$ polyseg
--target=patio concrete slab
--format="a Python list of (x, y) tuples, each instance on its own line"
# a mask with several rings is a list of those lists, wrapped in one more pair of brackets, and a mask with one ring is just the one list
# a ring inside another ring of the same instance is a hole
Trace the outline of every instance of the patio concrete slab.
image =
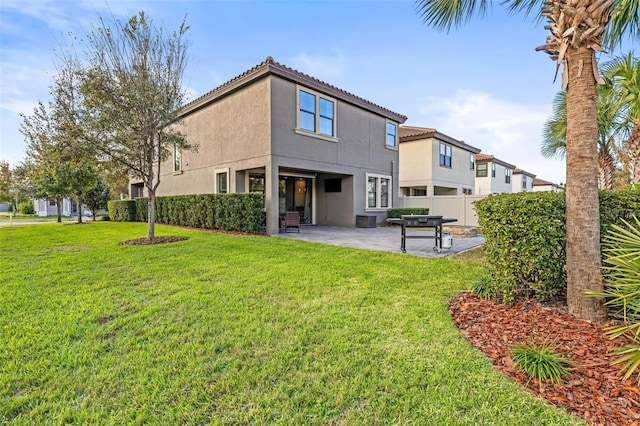
[[(329, 226), (302, 225), (299, 233), (295, 232), (281, 233), (277, 237), (289, 238), (335, 245), (374, 250), (380, 250), (389, 252), (400, 253), (401, 237), (401, 226), (384, 226), (373, 228), (356, 228)], [(452, 249), (443, 249), (441, 253), (434, 252), (435, 239), (406, 239), (406, 254), (411, 255), (436, 258), (443, 257), (479, 246), (484, 243), (484, 238), (480, 235), (476, 237), (464, 238), (454, 238)], [(408, 229), (408, 235), (428, 235), (433, 236), (435, 232), (417, 229)]]

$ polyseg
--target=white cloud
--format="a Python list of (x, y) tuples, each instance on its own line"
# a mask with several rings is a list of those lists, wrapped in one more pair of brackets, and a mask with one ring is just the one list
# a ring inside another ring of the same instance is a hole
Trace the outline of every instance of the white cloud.
[(426, 97), (419, 101), (418, 114), (410, 116), (411, 125), (434, 127), (443, 133), (481, 149), (483, 153), (489, 154), (534, 174), (543, 179), (558, 182), (564, 182), (564, 162), (544, 158), (540, 153), (539, 148), (543, 126), (551, 112), (550, 105), (525, 104), (498, 99), (489, 94), (476, 91), (459, 91), (448, 97)]
[(332, 49), (331, 53), (310, 54), (304, 51), (289, 60), (288, 63), (293, 68), (322, 80), (335, 80), (344, 76), (348, 66), (348, 61), (343, 51), (339, 49)]

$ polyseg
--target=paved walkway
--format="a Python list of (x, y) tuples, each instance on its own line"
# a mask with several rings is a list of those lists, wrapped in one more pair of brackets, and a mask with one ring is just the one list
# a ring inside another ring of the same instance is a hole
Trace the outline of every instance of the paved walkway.
[[(401, 228), (397, 226), (384, 226), (373, 228), (353, 228), (343, 227), (302, 225), (299, 233), (294, 231), (286, 233), (280, 232), (279, 237), (311, 241), (329, 244), (374, 250), (379, 250), (397, 253), (401, 253), (400, 247), (401, 243)], [(443, 249), (441, 253), (433, 252), (435, 239), (406, 239), (406, 254), (427, 257), (443, 257), (479, 246), (484, 243), (484, 238), (480, 236), (469, 238), (454, 238), (452, 249)], [(407, 235), (434, 235), (433, 231), (409, 229)]]

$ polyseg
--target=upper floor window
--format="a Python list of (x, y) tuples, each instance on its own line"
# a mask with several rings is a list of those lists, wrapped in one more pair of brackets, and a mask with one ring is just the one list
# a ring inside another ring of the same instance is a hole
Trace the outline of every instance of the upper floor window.
[(335, 100), (329, 98), (307, 89), (298, 89), (298, 129), (331, 137), (336, 137), (335, 121), (336, 105)]
[(527, 179), (524, 175), (522, 178), (522, 189), (527, 189)]
[(451, 168), (452, 166), (452, 158), (451, 160), (452, 152), (452, 146), (441, 143), (440, 146), (440, 158), (439, 162), (440, 166)]
[(506, 168), (505, 171), (505, 183), (509, 184), (510, 182), (511, 184), (512, 169)]
[(495, 163), (492, 163), (491, 165), (491, 169), (492, 177), (496, 178), (496, 167)]
[(487, 163), (478, 163), (477, 165), (476, 176), (479, 177), (487, 177)]
[(367, 208), (371, 209), (380, 208), (386, 208), (391, 207), (391, 176), (373, 175), (367, 174)]
[(397, 128), (396, 124), (391, 122), (387, 121), (386, 126), (386, 146), (391, 147), (397, 147)]
[(470, 161), (469, 166), (470, 170), (474, 170), (475, 168), (475, 154), (471, 153), (469, 159), (470, 157)]
[(174, 171), (180, 171), (181, 169), (181, 151), (178, 145), (174, 143), (174, 153), (173, 151), (174, 157)]

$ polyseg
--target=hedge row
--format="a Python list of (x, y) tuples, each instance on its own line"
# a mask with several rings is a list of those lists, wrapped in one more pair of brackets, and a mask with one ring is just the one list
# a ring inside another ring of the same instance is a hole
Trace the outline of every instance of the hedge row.
[[(563, 296), (566, 291), (565, 212), (565, 193), (536, 192), (534, 193), (520, 193), (491, 196), (475, 202), (475, 208), (482, 233), (485, 238), (484, 251), (487, 258), (492, 279), (488, 293), (496, 299), (507, 302), (526, 297), (533, 297), (544, 299)], [(612, 224), (622, 225), (622, 219), (627, 219), (640, 210), (640, 190), (632, 188), (621, 191), (600, 191), (601, 239)]]
[(429, 215), (429, 208), (393, 208), (387, 210), (387, 218), (401, 218), (402, 215), (408, 215), (412, 214), (417, 215)]
[[(232, 194), (206, 194), (156, 197), (156, 223), (195, 227), (200, 228), (259, 233), (264, 221), (264, 202), (262, 193), (236, 193)], [(138, 198), (127, 200), (116, 200), (108, 202), (108, 208), (111, 221), (135, 221), (146, 222), (148, 218), (148, 198)]]

